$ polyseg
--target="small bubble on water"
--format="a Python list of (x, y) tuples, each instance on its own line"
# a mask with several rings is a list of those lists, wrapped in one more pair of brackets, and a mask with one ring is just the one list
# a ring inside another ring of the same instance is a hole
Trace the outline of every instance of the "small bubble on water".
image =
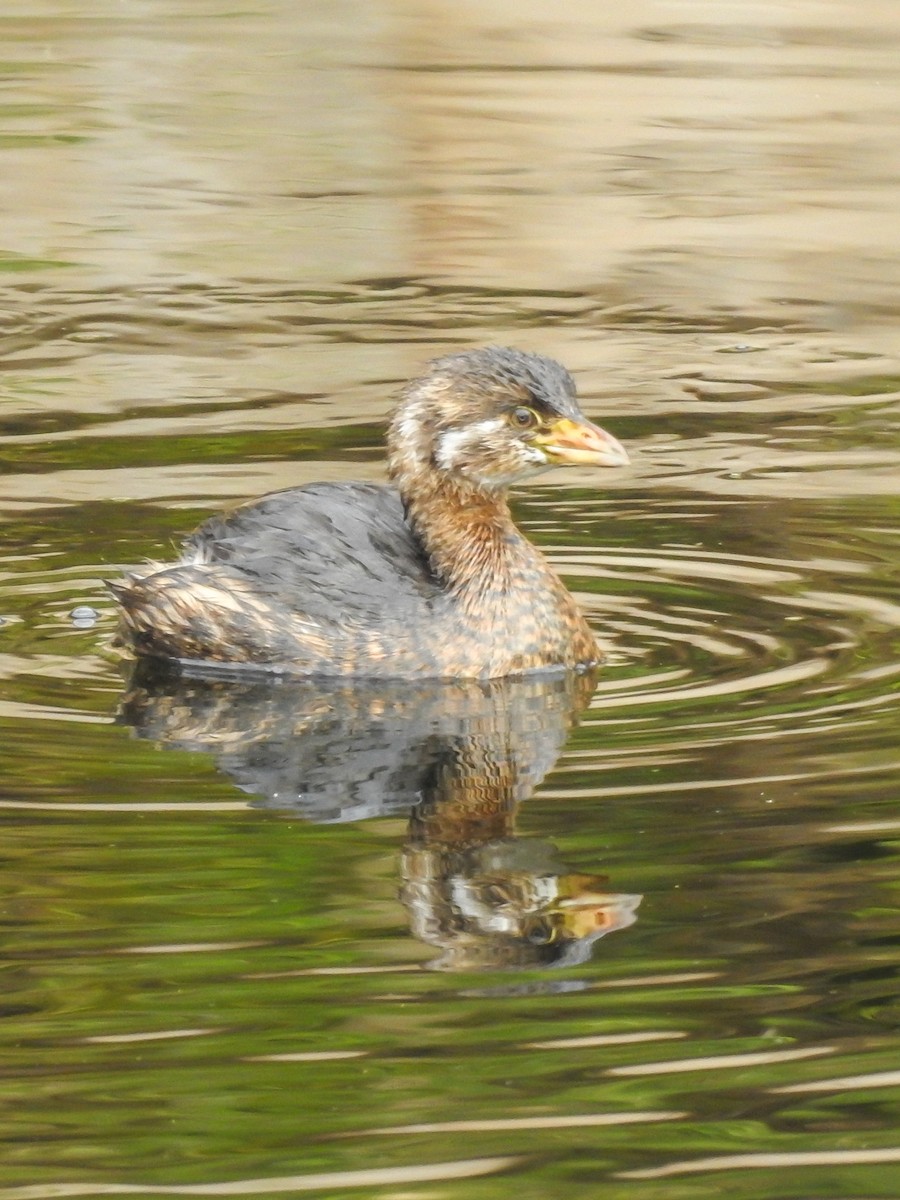
[(95, 624), (100, 614), (90, 606), (86, 605), (79, 605), (72, 609), (69, 615), (73, 625), (77, 628), (90, 628)]

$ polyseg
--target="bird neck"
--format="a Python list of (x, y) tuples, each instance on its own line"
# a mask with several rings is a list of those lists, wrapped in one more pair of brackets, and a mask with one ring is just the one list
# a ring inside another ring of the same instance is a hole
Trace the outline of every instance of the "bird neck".
[(413, 475), (395, 474), (394, 481), (402, 497), (409, 521), (427, 556), (434, 573), (447, 588), (460, 595), (482, 594), (489, 589), (503, 588), (515, 563), (531, 549), (513, 523), (505, 491), (493, 491), (434, 474), (432, 470), (420, 470)]

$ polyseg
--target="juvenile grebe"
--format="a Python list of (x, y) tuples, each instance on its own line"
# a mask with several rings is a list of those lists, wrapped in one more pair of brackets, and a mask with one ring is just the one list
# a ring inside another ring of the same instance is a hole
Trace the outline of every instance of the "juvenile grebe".
[(569, 372), (551, 359), (510, 349), (490, 347), (441, 357), (404, 389), (387, 431), (390, 486), (359, 483), (310, 485), (271, 494), (205, 521), (187, 540), (180, 563), (109, 585), (122, 608), (124, 630), (137, 654), (200, 663), (256, 664), (303, 674), (375, 677), (494, 678), (550, 666), (584, 667), (600, 659), (598, 644), (573, 598), (541, 554), (514, 526), (506, 499), (508, 486), (561, 463), (621, 466), (629, 460), (620, 442), (582, 416)]

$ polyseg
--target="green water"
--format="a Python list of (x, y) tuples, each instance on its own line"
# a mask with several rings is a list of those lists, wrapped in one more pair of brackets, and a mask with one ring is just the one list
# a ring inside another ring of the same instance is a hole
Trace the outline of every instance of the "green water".
[[(606, 1200), (894, 1200), (900, 1190), (897, 897), (900, 664), (900, 360), (896, 350), (898, 14), (880, 3), (652, 4), (633, 17), (578, 3), (549, 19), (540, 5), (255, 7), (48, 3), (0, 14), (0, 783), (3, 996), (0, 1200), (113, 1195), (366, 1196), (404, 1200), (601, 1196)], [(575, 590), (610, 652), (598, 679), (363, 689), (132, 677), (109, 649), (115, 623), (101, 580), (147, 558), (165, 559), (203, 516), (242, 497), (317, 479), (380, 478), (383, 421), (396, 388), (437, 352), (495, 341), (552, 354), (573, 369), (586, 410), (628, 444), (634, 467), (621, 473), (557, 472), (515, 496), (516, 515)]]

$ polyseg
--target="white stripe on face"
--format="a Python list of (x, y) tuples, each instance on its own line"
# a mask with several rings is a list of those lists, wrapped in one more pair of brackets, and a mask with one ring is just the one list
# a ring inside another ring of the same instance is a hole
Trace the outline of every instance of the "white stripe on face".
[(507, 422), (502, 418), (490, 418), (465, 427), (446, 431), (438, 439), (435, 452), (435, 460), (442, 469), (451, 470), (456, 466), (460, 451), (474, 445), (505, 428)]

